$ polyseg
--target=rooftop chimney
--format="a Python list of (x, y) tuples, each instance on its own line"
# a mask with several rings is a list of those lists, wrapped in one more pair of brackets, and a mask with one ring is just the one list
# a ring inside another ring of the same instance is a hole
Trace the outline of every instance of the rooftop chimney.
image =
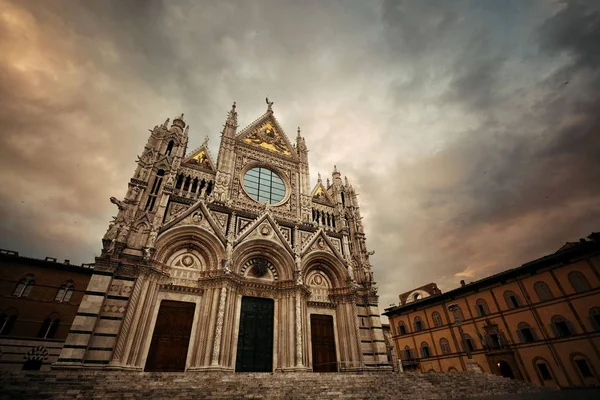
[(461, 287), (464, 287), (466, 285), (465, 280), (461, 280), (460, 283)]

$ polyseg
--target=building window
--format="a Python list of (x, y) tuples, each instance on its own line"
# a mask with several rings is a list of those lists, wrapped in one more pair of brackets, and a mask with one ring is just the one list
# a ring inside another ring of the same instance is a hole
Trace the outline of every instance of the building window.
[(451, 352), (449, 342), (446, 338), (441, 338), (440, 341), (440, 347), (443, 355), (444, 354), (448, 354)]
[(34, 277), (32, 275), (28, 275), (20, 280), (17, 284), (13, 293), (14, 296), (21, 297), (28, 297), (35, 283)]
[(404, 360), (408, 360), (412, 359), (412, 357), (411, 350), (409, 346), (405, 346), (404, 351)]
[(286, 190), (285, 185), (280, 177), (274, 172), (266, 168), (258, 167), (249, 170), (244, 177), (244, 187), (249, 196), (254, 200), (260, 203), (267, 203), (271, 204), (278, 203), (284, 198)]
[(427, 358), (431, 356), (429, 345), (425, 342), (422, 342), (421, 345), (421, 354), (423, 358)]
[(475, 344), (470, 336), (470, 335), (465, 333), (463, 337), (464, 339), (464, 343), (466, 347), (465, 352), (467, 348), (470, 352), (471, 352), (475, 350), (476, 348)]
[(55, 336), (60, 320), (56, 314), (53, 314), (45, 319), (41, 326), (37, 336), (40, 338), (51, 339)]
[(55, 297), (55, 301), (62, 302), (68, 302), (70, 299), (74, 291), (74, 286), (72, 282), (68, 282), (60, 286)]
[(172, 152), (174, 146), (174, 142), (172, 139), (170, 142), (169, 140), (168, 146), (167, 146), (165, 154), (170, 156)]
[(536, 365), (542, 379), (543, 380), (552, 380), (552, 376), (546, 363), (542, 362), (537, 362)]
[(433, 323), (435, 327), (439, 327), (443, 325), (440, 313), (436, 311), (432, 313), (432, 317)]
[(418, 317), (415, 317), (414, 322), (415, 331), (418, 332), (423, 330), (424, 329), (424, 325), (420, 317), (416, 316)]
[(498, 333), (491, 333), (488, 335), (489, 341), (488, 339), (489, 346), (493, 349), (498, 349), (502, 347), (502, 345), (500, 337)]
[(462, 310), (458, 305), (454, 304), (450, 306), (449, 305), (449, 309), (453, 314), (455, 323), (456, 322), (461, 322), (464, 320), (464, 316)]
[(583, 378), (585, 378), (594, 377), (594, 376), (586, 359), (585, 359), (581, 356), (576, 356), (578, 357), (573, 359), (573, 360), (578, 370)]
[(590, 289), (591, 288), (589, 283), (585, 277), (581, 272), (577, 271), (573, 271), (568, 274), (568, 278), (575, 292), (582, 292)]
[(552, 322), (551, 326), (554, 333), (555, 337), (559, 338), (562, 337), (568, 337), (574, 334), (574, 330), (572, 326), (569, 321), (567, 321), (564, 317), (560, 316), (555, 316), (552, 318)]
[(17, 318), (16, 310), (12, 309), (2, 312), (0, 315), (0, 335), (9, 335), (15, 322)]
[[(153, 184), (146, 203), (145, 211), (152, 211), (154, 207), (157, 196), (160, 191), (165, 171), (163, 169), (159, 169), (154, 180)], [(188, 176), (188, 181), (190, 179)]]
[(485, 300), (483, 299), (479, 299), (476, 301), (476, 305), (477, 311), (479, 316), (484, 316), (489, 314), (489, 309)]
[(519, 307), (521, 304), (520, 300), (517, 296), (513, 291), (507, 291), (504, 293), (504, 297), (507, 305), (510, 309)]
[(532, 342), (536, 340), (530, 325), (524, 322), (518, 323), (517, 332), (521, 342), (523, 343)]
[(398, 324), (398, 331), (400, 335), (405, 335), (407, 333), (406, 328), (406, 327), (403, 321), (400, 321)]
[(589, 316), (590, 322), (592, 326), (594, 331), (600, 331), (600, 308), (598, 307), (594, 307), (589, 310)]
[(545, 282), (539, 281), (534, 284), (534, 289), (540, 301), (545, 301), (553, 299), (554, 297), (549, 287)]

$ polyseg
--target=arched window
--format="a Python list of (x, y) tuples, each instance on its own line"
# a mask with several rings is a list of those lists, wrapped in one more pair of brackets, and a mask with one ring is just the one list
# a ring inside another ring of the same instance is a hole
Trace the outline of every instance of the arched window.
[(453, 304), (448, 307), (448, 309), (452, 315), (453, 322), (461, 322), (464, 320), (464, 316), (462, 310), (459, 305)]
[(432, 317), (433, 323), (435, 327), (439, 327), (443, 325), (440, 313), (436, 311), (435, 310), (432, 314)]
[(32, 289), (35, 284), (35, 278), (31, 275), (27, 275), (20, 280), (17, 284), (13, 293), (14, 296), (21, 297), (28, 297)]
[(521, 302), (517, 295), (512, 291), (505, 291), (504, 294), (505, 301), (509, 309), (510, 308), (516, 308), (521, 306)]
[(414, 326), (415, 332), (418, 332), (423, 330), (424, 328), (424, 324), (422, 320), (418, 315), (414, 320)]
[(428, 344), (429, 343), (423, 342), (421, 344), (421, 354), (423, 358), (427, 358), (431, 356), (430, 348)]
[(554, 296), (549, 287), (546, 283), (542, 281), (539, 281), (534, 284), (534, 289), (540, 301), (545, 301), (550, 300), (554, 298)]
[(55, 301), (62, 302), (68, 302), (70, 299), (74, 291), (74, 287), (73, 282), (69, 281), (65, 283), (59, 288), (55, 297)]
[(441, 338), (440, 341), (440, 346), (442, 354), (448, 354), (451, 352), (450, 347), (449, 341), (445, 338)]
[(398, 331), (400, 335), (405, 335), (407, 332), (406, 327), (403, 321), (400, 321), (398, 324)]
[(553, 380), (552, 373), (549, 364), (545, 359), (540, 357), (536, 357), (533, 361), (533, 363), (536, 368), (540, 381), (544, 386), (544, 381)]
[(536, 340), (536, 338), (530, 325), (525, 322), (522, 322), (518, 324), (517, 329), (517, 333), (521, 342), (524, 343), (528, 342), (532, 342)]
[(407, 344), (404, 349), (404, 360), (409, 360), (413, 358), (412, 356), (410, 347)]
[(415, 293), (413, 296), (413, 301), (415, 301), (419, 300), (421, 295), (419, 294), (421, 293)]
[(156, 174), (154, 181), (145, 206), (145, 211), (152, 211), (154, 207), (157, 195), (160, 191), (163, 179), (165, 172), (163, 169), (159, 169)]
[(489, 309), (487, 304), (485, 300), (480, 298), (476, 302), (476, 308), (479, 316), (484, 316), (489, 314)]
[(465, 333), (463, 336), (464, 340), (464, 345), (466, 346), (465, 351), (468, 349), (471, 352), (477, 349), (476, 348), (475, 342), (474, 342), (469, 334)]
[(600, 308), (598, 307), (594, 307), (589, 310), (589, 317), (590, 323), (593, 328), (594, 331), (600, 331)]
[(589, 283), (585, 277), (581, 272), (577, 271), (573, 271), (568, 274), (568, 278), (576, 293), (577, 292), (582, 292), (590, 289), (591, 287)]
[(3, 311), (0, 315), (0, 335), (9, 335), (15, 322), (17, 318), (17, 313), (15, 309), (8, 309), (10, 310)]
[(170, 140), (172, 141), (169, 141), (168, 146), (167, 146), (165, 154), (167, 155), (171, 155), (172, 150), (174, 146), (174, 140)]
[(54, 338), (60, 322), (59, 316), (55, 313), (45, 319), (41, 326), (37, 336), (40, 338), (50, 339)]
[(585, 385), (586, 378), (594, 378), (595, 374), (588, 359), (584, 355), (580, 353), (573, 353), (570, 357), (575, 369), (579, 374), (583, 384)]
[(551, 327), (554, 333), (555, 337), (559, 338), (560, 337), (568, 337), (574, 334), (575, 331), (571, 323), (562, 316), (558, 315), (552, 318), (551, 322)]

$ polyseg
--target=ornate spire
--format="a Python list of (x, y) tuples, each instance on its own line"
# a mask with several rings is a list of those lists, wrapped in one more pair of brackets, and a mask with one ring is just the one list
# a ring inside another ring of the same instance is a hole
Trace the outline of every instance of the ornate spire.
[(320, 172), (318, 174), (318, 182), (321, 183), (322, 183), (322, 180)]
[(178, 127), (183, 131), (186, 126), (186, 124), (183, 118), (184, 118), (184, 114), (182, 113), (181, 115), (173, 120), (173, 126), (177, 126)]
[(232, 105), (232, 107), (228, 114), (228, 119), (227, 117), (226, 125), (230, 125), (232, 127), (237, 127), (237, 119), (236, 102), (234, 101)]
[(168, 123), (170, 122), (170, 118), (167, 118), (163, 125), (161, 126), (166, 129), (168, 128)]
[(189, 130), (190, 126), (188, 125), (187, 125), (184, 131), (184, 135), (187, 136), (188, 136), (189, 132)]

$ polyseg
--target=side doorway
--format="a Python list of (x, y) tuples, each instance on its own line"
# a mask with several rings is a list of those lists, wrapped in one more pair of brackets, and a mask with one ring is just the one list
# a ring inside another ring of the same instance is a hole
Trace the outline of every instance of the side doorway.
[(334, 332), (333, 317), (328, 315), (311, 314), (310, 318), (311, 324), (312, 361), (314, 372), (338, 372)]

